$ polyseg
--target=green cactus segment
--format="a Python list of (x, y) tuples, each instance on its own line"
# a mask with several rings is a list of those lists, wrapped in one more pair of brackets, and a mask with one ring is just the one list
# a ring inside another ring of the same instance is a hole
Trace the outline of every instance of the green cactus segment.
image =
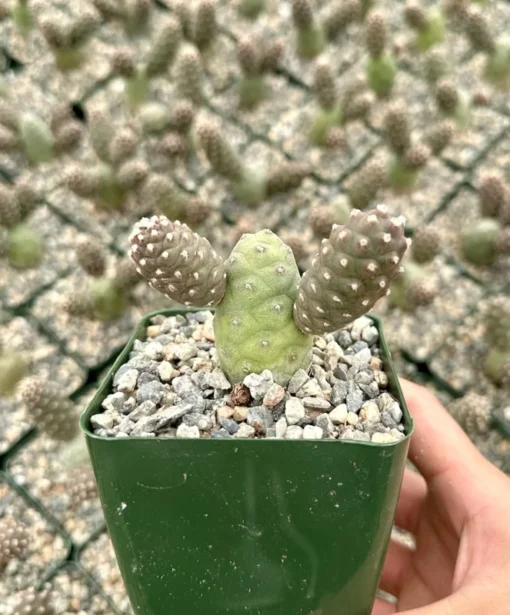
[(33, 28), (34, 26), (34, 19), (26, 0), (18, 0), (12, 7), (11, 12), (12, 18), (22, 36), (26, 37)]
[(227, 283), (225, 295), (216, 310), (214, 321), (216, 345), (221, 366), (232, 383), (241, 382), (248, 373), (260, 373), (266, 369), (272, 370), (277, 382), (284, 385), (299, 368), (308, 369), (311, 363), (312, 338), (298, 330), (293, 319), (293, 308), (299, 283), (299, 272), (290, 248), (268, 229), (252, 235), (244, 235), (235, 247), (226, 265)]
[(300, 58), (307, 60), (313, 59), (323, 51), (326, 43), (326, 36), (321, 26), (316, 20), (311, 4), (310, 0), (292, 0), (293, 19), (297, 32), (297, 52)]
[(26, 154), (31, 161), (37, 163), (47, 162), (53, 159), (54, 155), (54, 147), (55, 143), (53, 135), (49, 126), (42, 120), (33, 114), (27, 113), (21, 117), (19, 128), (21, 138)]
[(491, 348), (484, 362), (484, 371), (487, 377), (497, 385), (501, 385), (510, 372), (510, 302), (507, 297), (494, 297), (489, 303), (486, 314), (486, 339)]
[(254, 75), (252, 76), (245, 76), (239, 81), (238, 90), (240, 108), (245, 109), (251, 109), (258, 105), (266, 96), (266, 85), (262, 75)]
[(496, 385), (502, 385), (510, 369), (510, 353), (508, 350), (504, 351), (495, 348), (490, 350), (484, 362), (484, 366), (483, 367), (485, 375)]
[(391, 284), (391, 293), (388, 298), (391, 304), (396, 306), (403, 310), (408, 311), (415, 309), (416, 307), (429, 305), (435, 297), (437, 292), (434, 282), (430, 278), (426, 269), (413, 261), (406, 261), (404, 272), (393, 280)]
[(365, 213), (354, 209), (346, 225), (334, 227), (329, 238), (322, 241), (319, 253), (313, 260), (310, 268), (302, 278), (294, 311), (294, 316), (297, 326), (306, 333), (321, 334), (337, 330), (364, 314), (382, 297), (388, 293), (390, 283), (402, 270), (400, 263), (407, 247), (407, 241), (404, 235), (404, 218), (391, 219), (385, 206), (381, 205)]
[(91, 280), (89, 291), (94, 311), (94, 315), (99, 319), (105, 321), (113, 320), (121, 316), (127, 306), (127, 296), (117, 288), (113, 281), (105, 278), (99, 278)]
[(388, 184), (397, 191), (408, 191), (414, 187), (417, 181), (419, 173), (417, 169), (408, 168), (401, 159), (394, 157), (391, 161), (389, 167), (387, 177)]
[(60, 441), (69, 441), (78, 433), (78, 422), (74, 404), (67, 398), (62, 395), (60, 387), (55, 383), (50, 382), (38, 377), (32, 377), (23, 381), (20, 392), (21, 398), (36, 426), (51, 438)]
[(322, 109), (319, 110), (312, 123), (310, 130), (310, 139), (313, 144), (323, 147), (327, 144), (329, 135), (332, 128), (333, 128), (341, 123), (341, 113), (340, 109), (336, 109), (328, 111)]
[(8, 234), (8, 259), (11, 266), (18, 269), (29, 269), (36, 268), (42, 261), (44, 254), (44, 244), (41, 235), (35, 230), (29, 227), (22, 225), (18, 225)]
[(494, 263), (498, 256), (498, 242), (501, 231), (501, 225), (497, 220), (490, 218), (482, 218), (462, 231), (460, 239), (460, 244), (462, 255), (470, 262), (476, 265), (490, 265)]
[(505, 40), (496, 42), (494, 51), (487, 58), (485, 69), (485, 78), (497, 88), (504, 91), (508, 90), (510, 87), (510, 40)]
[(240, 14), (244, 17), (248, 19), (255, 19), (264, 11), (266, 4), (266, 0), (242, 0), (238, 5), (238, 10)]
[(150, 286), (172, 299), (187, 306), (212, 307), (220, 301), (225, 291), (226, 277), (223, 262), (207, 240), (195, 233), (186, 225), (179, 222), (172, 222), (164, 216), (154, 216), (150, 218), (143, 218), (135, 226), (130, 238), (131, 244), (130, 255), (136, 264), (138, 273), (147, 279)]
[(0, 348), (0, 397), (6, 397), (11, 396), (14, 392), (18, 384), (26, 375), (28, 371), (28, 366), (25, 360), (16, 352), (6, 350), (2, 351)]
[(369, 58), (366, 66), (367, 80), (371, 88), (377, 96), (382, 97), (388, 96), (393, 87), (396, 74), (396, 67), (394, 59), (391, 54), (387, 53), (377, 58)]
[(126, 99), (131, 109), (136, 109), (142, 105), (149, 97), (149, 82), (145, 71), (137, 71), (133, 76), (126, 78), (125, 85), (125, 93)]
[(433, 10), (428, 15), (428, 22), (426, 28), (418, 32), (416, 42), (417, 46), (420, 51), (426, 51), (432, 47), (442, 42), (445, 36), (445, 26), (444, 19), (441, 13), (438, 11)]

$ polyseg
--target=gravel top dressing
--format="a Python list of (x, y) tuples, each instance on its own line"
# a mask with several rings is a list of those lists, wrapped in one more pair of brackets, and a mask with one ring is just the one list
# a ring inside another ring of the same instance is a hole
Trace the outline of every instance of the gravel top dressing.
[(96, 435), (110, 437), (213, 438), (334, 439), (368, 441), (380, 443), (396, 442), (404, 437), (403, 413), (398, 402), (386, 390), (388, 382), (380, 356), (379, 334), (370, 317), (361, 317), (340, 331), (314, 338), (312, 366), (309, 373), (302, 369), (298, 370), (285, 387), (275, 383), (271, 371), (247, 375), (242, 383), (232, 386), (220, 368), (214, 341), (213, 316), (208, 310), (184, 315), (165, 317), (160, 315), (153, 318), (145, 341), (136, 340), (128, 362), (115, 373), (112, 393), (102, 402), (104, 412), (91, 416), (91, 426)]

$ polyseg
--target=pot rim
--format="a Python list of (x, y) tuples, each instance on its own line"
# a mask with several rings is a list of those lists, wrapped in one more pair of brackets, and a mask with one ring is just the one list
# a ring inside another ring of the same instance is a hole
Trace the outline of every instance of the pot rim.
[[(158, 443), (176, 443), (176, 438), (157, 437), (149, 438), (141, 436), (136, 436), (125, 438), (114, 438), (95, 434), (90, 428), (90, 417), (94, 408), (99, 405), (110, 391), (115, 373), (124, 364), (134, 342), (146, 326), (148, 321), (155, 316), (162, 315), (169, 316), (204, 311), (203, 309), (176, 308), (167, 308), (158, 310), (145, 314), (139, 321), (134, 331), (104, 378), (94, 396), (80, 415), (79, 422), (80, 429), (86, 437), (100, 441), (105, 441), (120, 446), (133, 441), (154, 441)], [(306, 441), (321, 446), (329, 444), (373, 447), (382, 448), (393, 448), (407, 441), (412, 435), (414, 431), (414, 421), (410, 414), (391, 358), (391, 354), (385, 337), (381, 319), (375, 315), (369, 313), (365, 315), (373, 321), (379, 333), (379, 343), (384, 364), (384, 370), (388, 377), (393, 396), (397, 399), (404, 414), (405, 436), (400, 440), (389, 443), (381, 443), (368, 441), (327, 439), (323, 440)], [(277, 438), (261, 439), (218, 439), (214, 441), (219, 445), (232, 445), (241, 446), (247, 442), (257, 442), (256, 446), (278, 446), (278, 443), (291, 441)], [(197, 447), (202, 443), (210, 443), (212, 439), (202, 438), (179, 438), (179, 442), (193, 442)]]

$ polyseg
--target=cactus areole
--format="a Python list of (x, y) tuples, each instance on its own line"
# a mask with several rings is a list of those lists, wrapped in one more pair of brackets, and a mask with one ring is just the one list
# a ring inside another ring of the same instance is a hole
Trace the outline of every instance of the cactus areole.
[(225, 263), (206, 240), (195, 233), (184, 224), (173, 222), (162, 216), (145, 217), (136, 224), (131, 237), (131, 255), (140, 274), (144, 276), (152, 287), (186, 306), (216, 308), (214, 319), (215, 342), (221, 367), (233, 384), (241, 382), (247, 374), (271, 370), (276, 381), (285, 385), (299, 368), (308, 370), (311, 364), (313, 336), (335, 331), (348, 324), (371, 309), (378, 299), (387, 294), (391, 280), (402, 272), (401, 261), (407, 247), (403, 217), (391, 218), (386, 207), (382, 205), (368, 212), (353, 210), (346, 225), (334, 225), (329, 238), (324, 240), (308, 271), (301, 278), (291, 250), (270, 229), (242, 236)]

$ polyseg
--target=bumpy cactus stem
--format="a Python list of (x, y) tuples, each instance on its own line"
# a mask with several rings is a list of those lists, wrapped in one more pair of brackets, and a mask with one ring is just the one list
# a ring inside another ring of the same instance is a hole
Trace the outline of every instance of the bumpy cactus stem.
[(510, 227), (504, 227), (498, 219), (492, 218), (481, 218), (462, 230), (460, 238), (460, 246), (462, 255), (466, 260), (475, 265), (484, 266), (488, 266), (494, 264), (501, 255), (510, 255)]
[(11, 18), (14, 23), (23, 37), (27, 36), (34, 26), (34, 19), (29, 4), (29, 0), (3, 0), (0, 4), (0, 21)]
[(323, 51), (325, 44), (325, 34), (321, 25), (316, 18), (312, 4), (312, 0), (292, 0), (293, 21), (297, 32), (297, 52), (300, 58), (307, 60), (313, 59)]
[(454, 120), (460, 129), (467, 129), (471, 124), (471, 102), (466, 94), (458, 90), (454, 83), (449, 79), (445, 78), (438, 82), (436, 87), (435, 96), (439, 111), (444, 115)]
[(202, 105), (204, 101), (204, 75), (199, 53), (196, 48), (189, 46), (178, 55), (175, 68), (177, 89), (181, 98), (186, 99), (198, 106)]
[(366, 66), (367, 79), (370, 86), (377, 96), (382, 97), (388, 96), (393, 88), (396, 74), (396, 66), (392, 54), (384, 50), (387, 45), (387, 24), (385, 16), (380, 11), (372, 11), (367, 17), (365, 28), (365, 39), (369, 57)]
[(425, 11), (417, 1), (413, 0), (408, 2), (405, 8), (405, 18), (409, 26), (414, 29), (417, 33), (415, 44), (417, 49), (423, 52), (440, 43), (444, 40), (445, 32), (445, 25), (443, 16), (440, 11), (433, 9), (429, 12)]
[(349, 190), (349, 199), (352, 207), (358, 209), (363, 209), (373, 203), (376, 198), (379, 191), (384, 185), (386, 181), (386, 162), (380, 157), (374, 157), (366, 164), (354, 178), (353, 182)]
[(185, 38), (199, 50), (201, 54), (205, 55), (209, 53), (213, 47), (217, 35), (216, 6), (216, 0), (199, 0), (195, 4), (191, 4), (185, 0), (177, 0), (173, 7), (179, 17), (183, 34)]
[(239, 42), (237, 50), (238, 59), (243, 75), (239, 82), (239, 104), (241, 108), (246, 108), (251, 109), (261, 102), (266, 97), (266, 85), (264, 81), (264, 74), (276, 70), (283, 52), (283, 45), (281, 41), (277, 41), (270, 43), (250, 37), (246, 37)]
[(240, 0), (238, 6), (238, 10), (241, 15), (246, 18), (254, 20), (265, 10), (266, 4), (266, 0)]
[(325, 33), (328, 39), (332, 41), (337, 40), (350, 24), (358, 20), (361, 15), (362, 9), (360, 0), (338, 0), (331, 4), (329, 11), (324, 21), (323, 25)]
[(232, 383), (240, 382), (249, 373), (271, 369), (277, 382), (285, 384), (299, 368), (308, 369), (311, 363), (312, 335), (333, 331), (347, 324), (370, 309), (380, 297), (387, 294), (390, 282), (400, 271), (400, 262), (407, 246), (401, 219), (391, 219), (385, 207), (365, 213), (354, 211), (345, 226), (334, 228), (301, 281), (291, 249), (269, 230), (242, 236), (225, 265), (208, 243), (185, 226), (162, 217), (141, 220), (133, 229), (131, 254), (141, 275), (148, 279), (150, 285), (175, 300), (189, 306), (216, 306), (214, 325), (219, 361)]

